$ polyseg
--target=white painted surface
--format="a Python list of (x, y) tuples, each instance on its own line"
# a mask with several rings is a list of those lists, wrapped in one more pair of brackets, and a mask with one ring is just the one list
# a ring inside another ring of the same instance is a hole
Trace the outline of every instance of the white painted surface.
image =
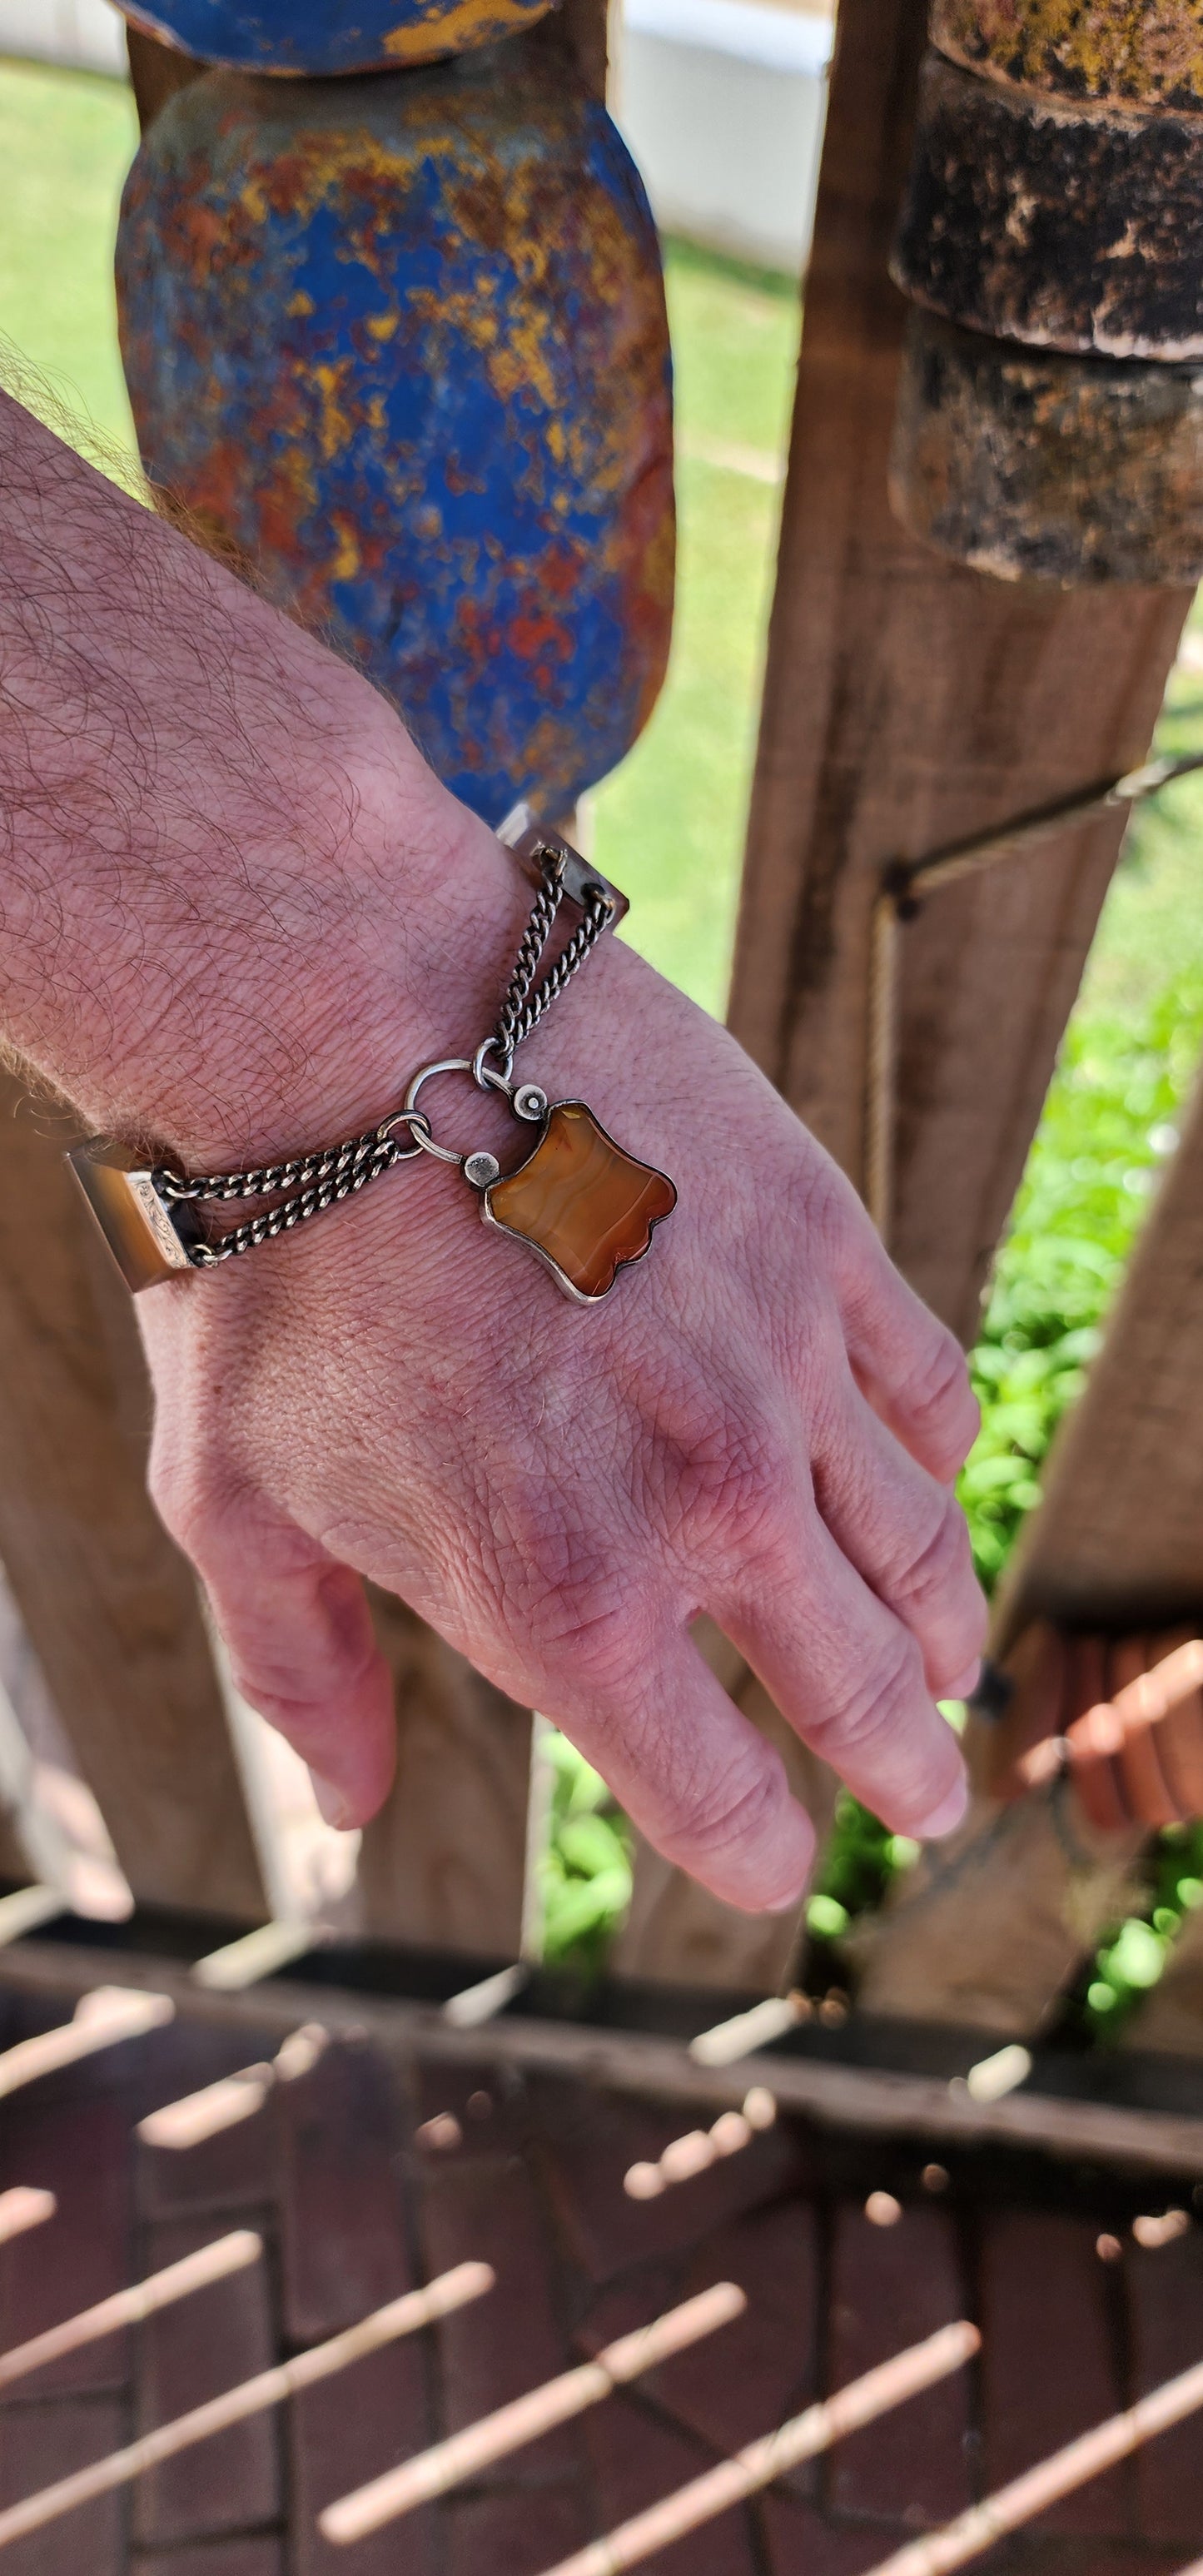
[(123, 21), (109, 0), (0, 0), (0, 53), (31, 59), (51, 60), (123, 77), (126, 65)]
[[(831, 36), (829, 19), (754, 0), (625, 0), (615, 82), (615, 114), (643, 173), (660, 228), (741, 257), (796, 273), (805, 265), (811, 230)], [(0, 53), (56, 61), (121, 76), (125, 74), (124, 24), (109, 0), (0, 0)]]
[(832, 35), (830, 20), (748, 0), (626, 0), (615, 82), (615, 115), (642, 171), (659, 228), (748, 260), (795, 273), (804, 268), (810, 241), (826, 96), (826, 70)]

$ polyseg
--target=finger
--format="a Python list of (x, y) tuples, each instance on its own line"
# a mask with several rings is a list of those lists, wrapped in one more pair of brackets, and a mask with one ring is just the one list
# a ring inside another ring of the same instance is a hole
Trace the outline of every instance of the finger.
[[(1176, 1686), (1157, 1729), (1163, 1769), (1175, 1795), (1182, 1821), (1203, 1819), (1203, 1690), (1188, 1678)], [(1198, 1630), (1189, 1624), (1159, 1634), (1149, 1643), (1149, 1669), (1156, 1672), (1179, 1648), (1198, 1645)]]
[(709, 1604), (724, 1632), (738, 1645), (789, 1722), (836, 1770), (856, 1796), (893, 1829), (923, 1839), (950, 1832), (964, 1815), (968, 1795), (957, 1738), (934, 1706), (916, 1640), (866, 1585), (814, 1513), (798, 1532), (798, 1544), (772, 1566), (762, 1561), (737, 1596)]
[(970, 1385), (965, 1355), (953, 1334), (942, 1325), (894, 1268), (870, 1225), (855, 1229), (852, 1251), (836, 1284), (849, 1358), (867, 1401), (919, 1464), (944, 1483), (951, 1483), (961, 1469), (980, 1428), (980, 1411)]
[(234, 1510), (192, 1548), (241, 1695), (286, 1738), (312, 1771), (319, 1806), (327, 1821), (344, 1829), (364, 1823), (380, 1808), (392, 1781), (396, 1743), (391, 1676), (376, 1643), (362, 1582), (294, 1525), (256, 1508), (250, 1511)]
[(1123, 1721), (1108, 1702), (1100, 1702), (1085, 1709), (1067, 1730), (1071, 1770), (1076, 1792), (1087, 1819), (1103, 1832), (1128, 1831), (1135, 1819), (1135, 1812), (1130, 1804), (1121, 1761), (1124, 1738)]
[(920, 1649), (927, 1683), (933, 1698), (960, 1695), (973, 1685), (986, 1633), (988, 1608), (975, 1576), (966, 1521), (949, 1488), (916, 1462), (884, 1427), (849, 1380), (847, 1401), (821, 1431), (812, 1462), (815, 1494), (823, 1520), (842, 1551), (877, 1596), (909, 1629)]
[(596, 1670), (582, 1681), (580, 1652), (541, 1677), (539, 1703), (602, 1774), (637, 1827), (655, 1849), (727, 1903), (752, 1913), (787, 1911), (800, 1903), (814, 1856), (814, 1834), (809, 1819), (790, 1793), (780, 1756), (730, 1701), (685, 1631), (667, 1626), (636, 1667), (611, 1676)]
[[(1178, 1821), (1178, 1803), (1162, 1765), (1158, 1729), (1143, 1713), (1122, 1708), (1123, 1737), (1119, 1760), (1123, 1795), (1134, 1816), (1151, 1827), (1164, 1827)], [(1149, 1670), (1149, 1642), (1143, 1635), (1115, 1640), (1108, 1648), (1108, 1687), (1112, 1702)]]
[(1163, 1766), (1174, 1790), (1181, 1818), (1187, 1821), (1203, 1819), (1203, 1693), (1196, 1689), (1176, 1703), (1163, 1722), (1161, 1732)]

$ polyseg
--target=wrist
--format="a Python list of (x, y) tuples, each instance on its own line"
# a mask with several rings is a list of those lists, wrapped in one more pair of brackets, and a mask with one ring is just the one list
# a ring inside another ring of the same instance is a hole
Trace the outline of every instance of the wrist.
[(0, 569), (0, 624), (10, 721), (0, 748), (0, 1035), (102, 1130), (130, 1144), (161, 1144), (204, 1164), (233, 1163), (287, 1149), (305, 1132), (384, 1114), (411, 1053), (446, 1051), (446, 1009), (474, 1004), (473, 968), (490, 973), (497, 945), (512, 921), (507, 863), (489, 833), (439, 786), (388, 704), (355, 671), (92, 473), (26, 415), (0, 398), (6, 542)]
[(438, 784), (389, 709), (374, 699), (351, 754), (332, 767), (316, 762), (295, 790), (306, 846), (273, 847), (258, 807), (242, 822), (236, 809), (223, 816), (209, 852), (174, 853), (169, 913), (110, 992), (102, 1054), (67, 1086), (92, 1124), (126, 1140), (168, 1150), (189, 1169), (238, 1167), (356, 1132), (396, 1105), (411, 1073), (424, 1058), (455, 1050), (463, 1033), (491, 1023), (500, 963), (526, 902), (522, 883), (492, 834)]

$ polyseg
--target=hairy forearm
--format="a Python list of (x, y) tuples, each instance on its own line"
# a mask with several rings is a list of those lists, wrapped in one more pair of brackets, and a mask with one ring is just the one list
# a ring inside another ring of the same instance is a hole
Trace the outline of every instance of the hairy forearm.
[(489, 839), (438, 787), (393, 713), (360, 678), (168, 526), (109, 484), (10, 398), (0, 395), (0, 1035), (102, 1125), (211, 1155), (276, 1150), (321, 1106), (334, 1124), (373, 1108), (366, 1095), (402, 1033), (413, 918), (421, 915), (424, 982), (450, 882)]

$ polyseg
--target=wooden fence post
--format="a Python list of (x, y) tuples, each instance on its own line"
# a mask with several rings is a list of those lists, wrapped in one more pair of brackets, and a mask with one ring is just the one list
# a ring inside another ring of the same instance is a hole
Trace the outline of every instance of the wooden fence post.
[(364, 1928), (374, 1937), (513, 1960), (519, 1954), (523, 1913), (532, 1716), (505, 1697), (400, 1602), (377, 1592), (372, 1598), (378, 1636), (395, 1678), (399, 1743), (397, 1778), (386, 1806), (365, 1832), (358, 1866)]
[(0, 1074), (0, 1554), (23, 1621), (85, 1778), (97, 1797), (123, 1870), (138, 1900), (258, 1920), (265, 1911), (263, 1888), (191, 1571), (162, 1530), (144, 1489), (150, 1397), (130, 1301), (64, 1169), (55, 1113), (31, 1104), (19, 1079)]
[[(887, 499), (887, 463), (906, 306), (885, 266), (910, 151), (916, 73), (924, 39), (925, 0), (840, 0), (731, 1005), (731, 1027), (859, 1185), (864, 1181), (868, 1101), (870, 963), (875, 900), (884, 869), (1134, 766), (1144, 757), (1190, 595), (1185, 591), (1002, 583), (928, 552), (893, 520)], [(892, 1251), (905, 1273), (956, 1331), (972, 1338), (985, 1271), (1008, 1213), (1119, 844), (1123, 819), (1113, 814), (932, 897), (899, 933)]]
[[(1029, 1520), (996, 1607), (995, 1646), (1001, 1654), (1040, 1617), (1068, 1627), (1141, 1634), (1203, 1617), (1203, 1088), (1200, 1088), (1128, 1269), (1105, 1339), (1080, 1402), (1054, 1443), (1041, 1504)], [(984, 1801), (953, 1846), (931, 1854), (882, 1918), (869, 1944), (860, 2000), (871, 2011), (928, 2014), (1023, 2032), (1039, 2027), (1084, 1956), (1131, 1899), (1130, 1871), (1145, 1835), (1096, 1835), (1079, 1817), (1066, 1782), (1002, 1810)], [(1164, 1988), (1132, 2023), (1133, 2045), (1183, 2045), (1182, 2030), (1198, 2012), (1198, 2049), (1203, 2054), (1203, 1987), (1197, 1930), (1191, 1925)]]

